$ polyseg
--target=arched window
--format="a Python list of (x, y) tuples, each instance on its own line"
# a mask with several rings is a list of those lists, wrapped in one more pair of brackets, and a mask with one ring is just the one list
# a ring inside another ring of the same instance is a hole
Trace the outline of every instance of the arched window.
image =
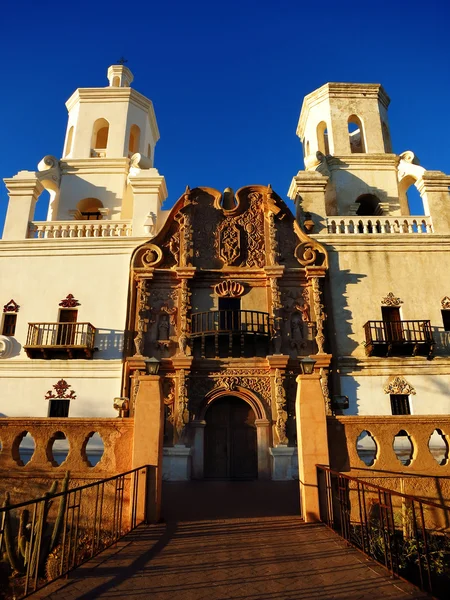
[(360, 216), (376, 216), (382, 214), (382, 209), (379, 203), (378, 197), (373, 194), (364, 194), (357, 198), (356, 202), (358, 206), (356, 214)]
[(329, 154), (329, 144), (328, 137), (327, 124), (323, 121), (318, 124), (317, 129), (317, 135), (318, 149), (322, 154), (327, 155)]
[(139, 151), (140, 139), (140, 129), (137, 125), (133, 124), (130, 129), (129, 142), (129, 147), (128, 149), (131, 154), (137, 153)]
[(360, 119), (355, 115), (351, 115), (348, 119), (348, 130), (349, 134), (350, 148), (352, 153), (365, 153), (366, 151), (363, 127)]
[(79, 213), (78, 217), (83, 220), (102, 220), (102, 213), (103, 205), (101, 201), (95, 198), (85, 198), (78, 202), (77, 207), (78, 213)]
[(108, 141), (109, 125), (108, 121), (102, 118), (96, 120), (94, 124), (92, 138), (92, 149), (106, 149)]
[(120, 78), (117, 76), (116, 75), (113, 79), (112, 83), (112, 87), (119, 87), (120, 85)]
[(68, 133), (67, 138), (66, 146), (64, 155), (65, 157), (69, 155), (71, 151), (72, 147), (73, 135), (74, 128), (75, 127), (71, 126)]

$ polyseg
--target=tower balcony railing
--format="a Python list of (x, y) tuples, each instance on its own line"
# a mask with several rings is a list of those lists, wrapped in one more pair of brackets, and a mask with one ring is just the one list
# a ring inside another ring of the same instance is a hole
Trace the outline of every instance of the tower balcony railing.
[[(247, 310), (219, 310), (192, 314), (191, 325), (191, 335), (195, 343), (196, 338), (201, 338), (201, 356), (211, 355), (215, 357), (224, 356), (256, 356), (260, 353), (266, 355), (272, 330), (270, 314), (264, 312)], [(209, 340), (213, 340), (210, 345), (208, 345)]]
[(131, 220), (69, 220), (65, 221), (38, 221), (29, 223), (28, 238), (43, 239), (68, 238), (87, 238), (110, 237), (131, 237), (132, 233), (132, 227)]
[(27, 338), (24, 348), (29, 358), (93, 358), (95, 334), (96, 328), (90, 323), (85, 322), (67, 323), (61, 322), (53, 323), (42, 322), (40, 323), (29, 323)]
[(326, 219), (327, 223), (327, 231), (331, 234), (371, 234), (375, 235), (394, 234), (430, 234), (434, 232), (431, 216), (413, 216), (389, 217), (385, 216), (361, 217), (357, 216), (330, 217)]
[(419, 320), (408, 320), (404, 321), (369, 321), (364, 325), (366, 341), (365, 344), (366, 354), (369, 356), (410, 356), (423, 355), (432, 356), (435, 343), (432, 333), (431, 324), (428, 320), (423, 321)]

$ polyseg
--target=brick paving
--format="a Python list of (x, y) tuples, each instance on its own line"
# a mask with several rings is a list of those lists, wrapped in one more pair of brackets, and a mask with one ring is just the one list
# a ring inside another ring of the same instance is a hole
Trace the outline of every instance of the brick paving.
[(124, 538), (119, 544), (73, 572), (68, 580), (58, 582), (36, 594), (35, 598), (88, 600), (94, 598), (172, 600), (306, 600), (310, 598), (330, 599), (416, 599), (429, 597), (406, 583), (391, 580), (383, 569), (348, 546), (322, 524), (304, 524), (298, 515), (297, 484), (289, 482), (193, 482), (185, 484), (166, 484), (164, 488), (164, 523), (151, 526), (141, 526)]

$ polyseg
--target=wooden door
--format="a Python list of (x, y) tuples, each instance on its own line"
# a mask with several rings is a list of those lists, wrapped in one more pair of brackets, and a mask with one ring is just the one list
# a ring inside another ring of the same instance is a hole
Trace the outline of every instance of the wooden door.
[(401, 320), (400, 309), (397, 307), (382, 307), (382, 317), (385, 324), (385, 327), (387, 342), (398, 342), (403, 341), (403, 330)]
[(72, 324), (77, 323), (77, 310), (69, 309), (61, 309), (59, 316), (59, 324), (57, 330), (57, 345), (67, 346), (68, 345), (73, 345), (75, 340), (75, 330), (76, 326)]
[(256, 436), (255, 415), (251, 407), (244, 401), (234, 397), (226, 397), (213, 403), (206, 413), (205, 442), (205, 478), (228, 479), (253, 479), (257, 477), (257, 443)]

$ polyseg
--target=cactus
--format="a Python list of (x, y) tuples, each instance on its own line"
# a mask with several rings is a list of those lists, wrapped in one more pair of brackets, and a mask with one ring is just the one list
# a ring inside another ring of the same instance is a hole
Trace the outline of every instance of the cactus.
[[(52, 504), (51, 498), (57, 491), (58, 483), (55, 481), (44, 495), (45, 501), (39, 510), (34, 529), (34, 541), (40, 536), (40, 544), (35, 543), (30, 561), (29, 574), (35, 573), (36, 568), (41, 572), (50, 553), (58, 544), (62, 529), (67, 499), (67, 494), (62, 495), (59, 499), (59, 507), (57, 516), (52, 528), (47, 522), (48, 515)], [(21, 512), (17, 536), (14, 535), (10, 511), (5, 512), (4, 520), (4, 547), (3, 560), (9, 563), (14, 574), (26, 572), (30, 540), (30, 533), (27, 528), (29, 521), (29, 511), (25, 509)], [(62, 485), (61, 492), (67, 492), (69, 483), (69, 472), (66, 472)], [(6, 492), (3, 507), (8, 508), (10, 504), (10, 493)], [(39, 565), (36, 564), (39, 551)]]

